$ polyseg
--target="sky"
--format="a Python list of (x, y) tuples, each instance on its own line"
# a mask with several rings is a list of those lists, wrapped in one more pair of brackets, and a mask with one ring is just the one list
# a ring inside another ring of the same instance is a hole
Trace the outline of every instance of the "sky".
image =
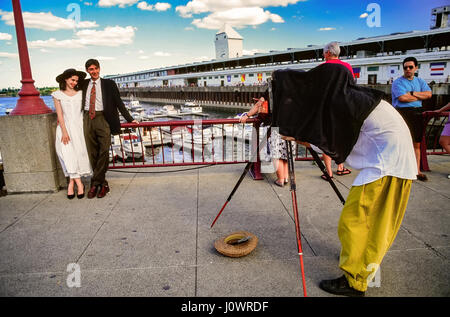
[[(84, 70), (85, 60), (96, 57), (101, 63), (101, 75), (120, 74), (156, 68), (210, 60), (215, 58), (214, 40), (216, 32), (227, 22), (244, 38), (243, 43), (244, 54), (248, 55), (290, 48), (302, 48), (308, 45), (323, 45), (331, 41), (347, 42), (362, 37), (374, 36), (416, 30), (429, 30), (431, 22), (431, 8), (450, 4), (450, 0), (340, 0), (194, 0), (186, 1), (162, 0), (157, 1), (125, 0), (20, 0), (22, 9), (33, 77), (36, 87), (56, 86), (55, 77), (69, 67)], [(0, 0), (0, 89), (10, 87), (21, 88), (21, 76), (11, 0)]]

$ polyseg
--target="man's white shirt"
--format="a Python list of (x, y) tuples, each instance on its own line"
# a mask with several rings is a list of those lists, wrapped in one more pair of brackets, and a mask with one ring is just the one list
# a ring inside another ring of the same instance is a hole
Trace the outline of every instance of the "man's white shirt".
[[(95, 111), (103, 111), (104, 109), (102, 100), (101, 79), (99, 78), (95, 81), (96, 85), (96, 94), (95, 107)], [(89, 112), (90, 98), (91, 92), (93, 85), (94, 80), (90, 79), (87, 90), (86, 95), (85, 110)]]

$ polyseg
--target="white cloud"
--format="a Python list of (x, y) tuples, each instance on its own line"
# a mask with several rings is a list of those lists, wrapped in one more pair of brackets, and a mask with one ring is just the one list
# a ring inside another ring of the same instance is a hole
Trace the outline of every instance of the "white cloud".
[[(94, 21), (81, 21), (76, 25), (75, 20), (63, 18), (55, 16), (50, 12), (40, 12), (36, 13), (32, 12), (24, 12), (23, 17), (24, 23), (26, 28), (32, 28), (44, 30), (49, 31), (54, 31), (64, 29), (85, 28), (89, 28), (98, 27), (98, 24)], [(7, 12), (0, 10), (1, 20), (5, 22), (5, 24), (15, 26), (13, 12)]]
[(12, 35), (7, 33), (0, 33), (0, 40), (10, 40), (12, 39)]
[(185, 27), (184, 30), (188, 31), (192, 31), (195, 29), (192, 27)]
[(213, 59), (212, 57), (206, 56), (201, 56), (197, 57), (187, 57), (187, 60), (182, 62), (189, 63), (193, 62), (191, 61), (196, 61), (200, 62), (205, 61), (209, 61)]
[(45, 47), (52, 48), (81, 48), (85, 46), (78, 42), (80, 41), (75, 39), (61, 40), (56, 40), (55, 38), (51, 38), (47, 40), (40, 40), (32, 41), (28, 42), (28, 47), (31, 48), (47, 48)]
[(171, 4), (167, 3), (161, 3), (159, 2), (154, 5), (151, 5), (146, 2), (147, 1), (143, 1), (138, 3), (137, 7), (142, 10), (151, 11), (165, 11), (171, 8)]
[(17, 53), (1, 52), (0, 53), (0, 57), (11, 58), (18, 58), (18, 54)]
[(44, 53), (48, 53), (52, 52), (44, 48), (43, 48), (39, 50), (41, 51), (40, 52)]
[(155, 10), (158, 11), (165, 11), (171, 8), (171, 4), (167, 3), (161, 3), (159, 2), (155, 4)]
[(201, 19), (194, 19), (192, 24), (199, 28), (212, 29), (219, 29), (226, 23), (233, 27), (240, 28), (247, 26), (254, 26), (262, 24), (270, 20), (275, 23), (283, 23), (284, 21), (279, 15), (270, 13), (269, 11), (265, 11), (259, 7), (248, 7), (246, 8), (235, 8), (224, 11), (220, 11), (214, 12), (207, 16)]
[(336, 28), (330, 27), (322, 27), (324, 28), (319, 28), (318, 31), (327, 31), (336, 30)]
[(177, 6), (176, 11), (183, 17), (192, 17), (193, 14), (196, 14), (208, 12), (214, 12), (228, 10), (235, 8), (241, 8), (258, 6), (259, 7), (274, 7), (281, 6), (285, 7), (290, 4), (295, 4), (302, 1), (307, 1), (305, 0), (230, 0), (226, 1), (220, 0), (191, 0), (184, 6)]
[(169, 53), (158, 51), (156, 53), (155, 51), (153, 55), (155, 56), (162, 57), (168, 57), (172, 55)]
[(97, 3), (101, 7), (108, 7), (117, 6), (117, 5), (122, 8), (133, 5), (139, 1), (140, 0), (101, 0)]
[(94, 58), (100, 61), (107, 61), (116, 60), (116, 58), (114, 57), (98, 56), (97, 56)]
[(76, 26), (76, 28), (95, 28), (99, 26), (95, 21), (80, 21)]
[(47, 40), (40, 40), (28, 42), (29, 48), (80, 48), (88, 46), (100, 46), (115, 47), (132, 43), (135, 35), (136, 27), (128, 26), (124, 28), (119, 26), (107, 27), (103, 30), (82, 30), (75, 33), (75, 38), (66, 40), (56, 40), (54, 37)]
[(364, 18), (368, 17), (368, 13), (367, 12), (362, 14), (358, 17), (360, 18)]
[(177, 6), (176, 9), (180, 16), (186, 18), (192, 18), (195, 14), (210, 13), (202, 18), (196, 18), (191, 23), (199, 28), (214, 29), (219, 29), (225, 23), (238, 28), (249, 26), (253, 27), (271, 21), (274, 23), (285, 23), (282, 17), (269, 11), (262, 9), (268, 7), (286, 6), (290, 4), (294, 4), (304, 0), (230, 0), (226, 1), (218, 0), (191, 0), (184, 6)]
[(138, 59), (145, 60), (151, 58), (148, 56), (142, 55), (138, 57), (140, 58)]
[(137, 6), (139, 9), (148, 11), (152, 11), (154, 10), (154, 6), (153, 5), (149, 5), (147, 2), (143, 1), (144, 2), (139, 2)]
[(88, 6), (92, 6), (94, 4), (91, 2), (84, 2), (84, 5)]

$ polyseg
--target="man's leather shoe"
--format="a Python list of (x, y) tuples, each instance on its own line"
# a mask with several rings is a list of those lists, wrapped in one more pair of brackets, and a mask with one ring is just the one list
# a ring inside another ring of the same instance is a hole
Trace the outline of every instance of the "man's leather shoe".
[(95, 197), (96, 197), (98, 189), (98, 186), (94, 185), (93, 184), (90, 189), (87, 196), (89, 198), (87, 199), (91, 199)]
[(320, 282), (319, 287), (323, 290), (329, 293), (331, 293), (337, 295), (341, 295), (355, 297), (361, 297), (365, 296), (365, 292), (359, 291), (350, 287), (350, 286), (344, 274), (342, 277), (336, 279), (330, 280), (324, 280)]
[(103, 198), (109, 191), (110, 190), (108, 185), (102, 185), (99, 192), (98, 191), (97, 198)]

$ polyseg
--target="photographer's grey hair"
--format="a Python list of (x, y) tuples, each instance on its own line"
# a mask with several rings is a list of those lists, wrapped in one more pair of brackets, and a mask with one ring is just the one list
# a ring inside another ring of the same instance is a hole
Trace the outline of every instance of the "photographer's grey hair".
[(340, 54), (340, 47), (338, 43), (339, 42), (333, 41), (335, 42), (331, 42), (327, 44), (326, 44), (323, 50), (323, 53), (330, 52), (331, 55), (338, 57)]

